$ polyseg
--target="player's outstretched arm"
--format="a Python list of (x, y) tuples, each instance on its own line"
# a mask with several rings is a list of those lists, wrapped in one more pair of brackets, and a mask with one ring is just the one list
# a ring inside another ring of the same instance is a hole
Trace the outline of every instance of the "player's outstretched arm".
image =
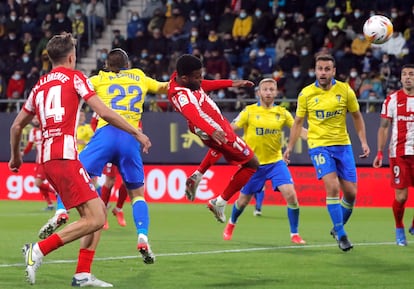
[(10, 129), (10, 136), (11, 156), (9, 162), (9, 169), (14, 172), (18, 172), (19, 169), (22, 163), (22, 156), (20, 152), (20, 143), (22, 132), (25, 126), (30, 123), (34, 116), (22, 109), (17, 116), (14, 121)]
[(148, 137), (139, 130), (131, 125), (123, 118), (117, 113), (108, 107), (101, 101), (99, 97), (95, 95), (88, 99), (87, 103), (98, 115), (110, 124), (131, 134), (142, 144), (143, 152), (148, 153), (149, 148), (151, 147), (151, 143)]

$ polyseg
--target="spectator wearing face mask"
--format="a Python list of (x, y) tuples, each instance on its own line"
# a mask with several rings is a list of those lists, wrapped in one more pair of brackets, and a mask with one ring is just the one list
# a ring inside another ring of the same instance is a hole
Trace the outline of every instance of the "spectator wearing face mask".
[(271, 77), (271, 75), (273, 71), (273, 60), (271, 56), (267, 54), (264, 46), (262, 46), (258, 49), (255, 61), (255, 65), (263, 76), (265, 78)]
[(358, 99), (359, 97), (359, 90), (362, 84), (362, 79), (359, 75), (358, 71), (356, 67), (352, 67), (350, 70), (350, 71), (346, 80), (346, 81), (352, 89), (353, 90), (356, 92), (357, 96)]
[(308, 46), (302, 46), (299, 55), (299, 61), (301, 69), (302, 74), (306, 74), (308, 70), (312, 67), (314, 67), (314, 58), (313, 54), (310, 53), (310, 48), (309, 50)]
[(314, 16), (309, 18), (307, 22), (307, 27), (309, 27), (309, 33), (313, 42), (312, 48), (313, 46), (314, 50), (315, 51), (316, 51), (321, 47), (323, 46), (324, 42), (325, 35), (327, 34), (328, 30), (326, 23), (327, 21), (327, 16), (326, 16), (324, 8), (320, 6), (316, 7)]
[(239, 14), (237, 18), (235, 20), (233, 24), (232, 33), (233, 38), (238, 46), (242, 49), (242, 50), (248, 46), (251, 35), (252, 30), (253, 20), (252, 16), (248, 15), (246, 11), (247, 10), (241, 9)]
[(180, 34), (183, 32), (183, 28), (185, 23), (185, 19), (181, 12), (179, 8), (174, 8), (173, 7), (171, 16), (167, 17), (164, 24), (162, 31), (164, 37), (168, 39), (172, 38), (174, 34)]
[(25, 52), (26, 53), (23, 53), (19, 60), (17, 65), (19, 68), (19, 70), (23, 72), (23, 75), (27, 75), (31, 70), (34, 65), (35, 67), (35, 63), (33, 59), (31, 59), (29, 54)]
[(315, 72), (314, 67), (311, 67), (306, 73), (304, 81), (304, 84), (305, 86), (310, 84), (314, 82), (315, 82), (316, 78), (316, 76)]
[(203, 17), (200, 21), (199, 33), (202, 38), (207, 38), (209, 33), (209, 31), (217, 29), (216, 28), (217, 24), (214, 20), (212, 16), (207, 11), (203, 16)]
[(140, 32), (144, 33), (146, 32), (146, 28), (143, 20), (140, 18), (139, 13), (134, 11), (134, 12), (131, 13), (131, 16), (129, 21), (127, 24), (127, 40), (130, 39), (132, 39), (137, 36), (137, 33)]
[(273, 31), (268, 27), (272, 27), (273, 23), (273, 20), (271, 14), (267, 11), (263, 11), (259, 8), (256, 8), (253, 18), (252, 35), (252, 36), (257, 38), (260, 43), (264, 43), (266, 46), (273, 42), (274, 40), (274, 35)]
[(160, 29), (154, 29), (152, 35), (149, 37), (147, 45), (148, 51), (149, 51), (154, 54), (159, 53), (166, 55), (168, 50), (167, 50), (169, 46), (168, 44), (168, 40), (163, 36)]
[(197, 14), (194, 10), (192, 10), (187, 18), (183, 28), (183, 33), (189, 35), (190, 35), (193, 28), (196, 28), (197, 30), (198, 31), (200, 27), (200, 20)]
[(37, 38), (38, 38), (40, 34), (40, 30), (38, 26), (34, 20), (32, 18), (30, 14), (25, 14), (27, 15), (24, 15), (22, 24), (21, 25), (21, 35), (28, 33), (32, 35)]
[(23, 72), (21, 71), (16, 70), (11, 77), (8, 82), (7, 87), (6, 95), (8, 99), (22, 99), (25, 87), (25, 80), (22, 76)]
[(394, 30), (394, 31), (390, 39), (386, 42), (382, 44), (372, 44), (373, 47), (378, 47), (382, 53), (386, 53), (389, 55), (393, 55), (393, 56), (398, 58), (401, 54), (403, 49), (406, 44), (406, 41), (401, 32)]
[[(305, 77), (304, 76), (301, 72), (301, 70), (300, 66), (294, 66), (291, 73), (287, 74), (286, 79), (285, 77), (284, 88), (285, 96), (287, 99), (292, 100), (297, 99), (298, 95), (300, 91), (304, 86)], [(296, 102), (290, 102), (289, 108), (287, 108), (291, 111), (295, 111), (296, 109)]]
[(357, 8), (355, 9), (354, 9), (353, 13), (349, 13), (347, 16), (347, 20), (346, 22), (351, 25), (354, 31), (358, 32), (362, 32), (364, 23), (366, 19), (366, 17), (363, 10)]
[(344, 55), (343, 50), (347, 42), (345, 33), (342, 31), (340, 27), (335, 25), (335, 27), (334, 25), (329, 33), (328, 32), (327, 38), (331, 46), (331, 54), (334, 55), (334, 56), (337, 61)]
[(96, 65), (97, 65), (96, 69), (99, 71), (100, 70), (104, 70), (106, 65), (106, 61), (108, 53), (108, 49), (104, 48), (98, 52), (97, 58), (97, 62)]
[(59, 34), (63, 32), (73, 33), (72, 32), (72, 23), (71, 19), (67, 17), (63, 11), (59, 11), (56, 15), (54, 20), (52, 22), (51, 28), (52, 34)]
[(11, 10), (9, 16), (6, 18), (5, 23), (5, 27), (6, 31), (14, 31), (16, 35), (20, 35), (21, 31), (22, 21), (19, 19), (18, 14), (16, 10)]
[(337, 6), (338, 7), (335, 7), (334, 11), (330, 18), (328, 19), (326, 24), (329, 30), (332, 30), (335, 26), (339, 28), (338, 29), (342, 30), (345, 28), (346, 22), (346, 18), (343, 14), (341, 8)]

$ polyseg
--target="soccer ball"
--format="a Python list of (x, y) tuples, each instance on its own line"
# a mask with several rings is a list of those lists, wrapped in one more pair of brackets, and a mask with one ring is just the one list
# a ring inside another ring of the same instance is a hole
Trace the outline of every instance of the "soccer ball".
[(363, 33), (366, 39), (375, 44), (380, 44), (384, 43), (389, 40), (393, 32), (393, 25), (389, 18), (381, 15), (374, 15), (365, 21), (363, 28)]

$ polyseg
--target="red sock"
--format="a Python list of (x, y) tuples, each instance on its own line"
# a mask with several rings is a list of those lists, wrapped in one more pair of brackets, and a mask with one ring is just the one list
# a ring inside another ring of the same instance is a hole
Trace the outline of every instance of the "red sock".
[(395, 222), (396, 228), (404, 228), (403, 219), (405, 208), (405, 202), (401, 203), (396, 200), (395, 199), (392, 206)]
[(53, 201), (52, 203), (49, 193), (49, 190), (45, 190), (39, 187), (40, 191), (41, 194), (47, 203), (49, 205), (53, 205)]
[(249, 167), (242, 167), (234, 174), (229, 183), (221, 195), (222, 198), (227, 201), (235, 194), (247, 183), (250, 178), (256, 171), (257, 170)]
[(204, 158), (200, 164), (198, 171), (203, 174), (213, 165), (221, 158), (222, 154), (212, 149), (209, 149), (209, 150)]
[(91, 271), (91, 267), (93, 260), (95, 252), (94, 250), (82, 249), (79, 250), (77, 269), (76, 267), (76, 273), (90, 273)]
[(109, 201), (112, 187), (111, 189), (104, 185), (101, 188), (101, 198), (103, 201), (105, 205), (107, 205)]
[(116, 206), (117, 208), (122, 209), (128, 194), (127, 190), (124, 184), (122, 184), (119, 189), (118, 194), (118, 198)]
[(64, 245), (64, 244), (61, 238), (56, 233), (54, 234), (53, 234), (44, 240), (38, 242), (39, 247), (44, 256), (45, 256), (51, 252)]

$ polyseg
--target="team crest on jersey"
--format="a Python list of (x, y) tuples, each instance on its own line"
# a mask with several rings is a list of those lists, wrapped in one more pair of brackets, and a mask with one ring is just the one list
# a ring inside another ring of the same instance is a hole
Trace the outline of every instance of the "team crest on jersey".
[(341, 99), (341, 95), (337, 94), (336, 97), (338, 101), (339, 103)]
[(259, 120), (260, 119), (260, 115), (256, 115), (256, 120)]
[(315, 98), (315, 103), (318, 103), (319, 99), (317, 98)]
[(181, 107), (182, 107), (188, 104), (189, 102), (188, 98), (184, 93), (180, 92), (179, 91), (177, 99)]
[(276, 114), (275, 117), (278, 122), (280, 119), (280, 114)]

